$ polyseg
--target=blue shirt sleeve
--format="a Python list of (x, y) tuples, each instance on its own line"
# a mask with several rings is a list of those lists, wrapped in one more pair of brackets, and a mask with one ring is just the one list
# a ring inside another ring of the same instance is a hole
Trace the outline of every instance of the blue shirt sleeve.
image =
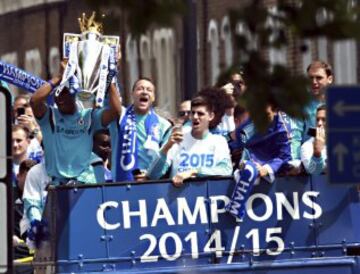
[(266, 163), (270, 166), (274, 173), (276, 173), (282, 166), (284, 164), (291, 160), (291, 148), (290, 141), (288, 137), (286, 132), (284, 132), (280, 134), (279, 133), (276, 144), (273, 145), (277, 146), (278, 153), (277, 156), (270, 160)]
[(322, 156), (318, 157), (312, 156), (310, 160), (309, 165), (307, 171), (309, 173), (314, 175), (318, 175), (322, 173), (324, 171), (326, 164), (326, 162)]

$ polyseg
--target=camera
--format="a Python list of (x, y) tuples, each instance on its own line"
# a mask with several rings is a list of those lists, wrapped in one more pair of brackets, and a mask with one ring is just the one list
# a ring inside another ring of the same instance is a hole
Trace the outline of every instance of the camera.
[(17, 108), (16, 113), (17, 111), (17, 116), (20, 116), (25, 114), (25, 108), (21, 107), (19, 108)]
[(175, 124), (173, 127), (174, 131), (178, 132), (182, 132), (182, 124)]
[(232, 83), (234, 87), (234, 93), (240, 93), (241, 91), (241, 85), (240, 81), (232, 81)]
[(307, 134), (310, 136), (315, 137), (316, 135), (316, 128), (309, 128)]
[(236, 80), (231, 82), (232, 83), (234, 87), (233, 91), (233, 95), (235, 98), (241, 96), (243, 92), (242, 88), (243, 82), (240, 80)]
[(137, 169), (132, 170), (132, 175), (134, 176), (142, 174), (142, 171), (141, 170), (137, 168)]

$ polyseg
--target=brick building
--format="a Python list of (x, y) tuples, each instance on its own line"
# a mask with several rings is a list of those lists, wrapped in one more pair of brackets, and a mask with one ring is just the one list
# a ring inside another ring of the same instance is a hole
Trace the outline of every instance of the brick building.
[[(122, 15), (117, 26), (111, 26), (111, 32), (105, 27), (106, 34), (120, 35), (121, 39), (123, 57), (121, 63), (120, 77), (124, 92), (125, 101), (129, 102), (129, 91), (134, 80), (141, 75), (153, 78), (157, 86), (157, 105), (164, 109), (175, 113), (177, 104), (182, 100), (190, 97), (199, 87), (215, 84), (220, 73), (232, 64), (234, 58), (240, 58), (239, 53), (234, 50), (228, 13), (230, 8), (239, 8), (248, 1), (230, 0), (186, 0), (190, 13), (184, 20), (178, 18), (173, 28), (156, 28), (150, 30), (137, 41), (133, 40), (127, 29)], [(62, 53), (62, 36), (64, 32), (79, 33), (77, 21), (82, 12), (91, 12), (84, 0), (3, 0), (0, 4), (0, 23), (3, 27), (0, 33), (0, 57), (2, 61), (14, 64), (45, 79), (58, 72), (59, 63)], [(336, 83), (347, 84), (353, 84), (358, 82), (357, 45), (354, 41), (347, 41), (332, 43), (323, 38), (314, 40), (308, 41), (297, 41), (280, 50), (268, 50), (267, 55), (271, 63), (280, 63), (285, 64), (291, 69), (298, 72), (303, 72), (310, 61), (315, 58), (320, 58), (329, 62), (334, 66)], [(299, 49), (301, 44), (307, 44), (311, 50), (303, 54)], [(238, 32), (244, 31), (239, 25)]]

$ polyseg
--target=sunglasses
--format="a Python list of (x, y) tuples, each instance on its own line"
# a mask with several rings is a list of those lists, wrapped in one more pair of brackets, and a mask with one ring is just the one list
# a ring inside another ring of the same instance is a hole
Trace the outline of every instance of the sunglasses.
[(180, 116), (178, 117), (182, 117), (187, 116), (191, 114), (191, 111), (179, 111), (178, 115)]
[(245, 82), (241, 80), (235, 80), (237, 81), (232, 81), (232, 84), (235, 86), (239, 85), (240, 86), (246, 85), (245, 84)]

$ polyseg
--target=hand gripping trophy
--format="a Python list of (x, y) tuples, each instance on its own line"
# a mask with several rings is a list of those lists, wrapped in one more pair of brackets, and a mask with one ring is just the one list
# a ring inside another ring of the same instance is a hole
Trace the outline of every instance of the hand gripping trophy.
[(117, 58), (119, 55), (119, 37), (102, 35), (102, 24), (95, 21), (95, 11), (88, 19), (84, 13), (79, 20), (81, 34), (64, 33), (63, 44), (63, 55), (64, 59), (68, 59), (63, 75), (62, 80), (56, 91), (56, 95), (60, 94), (64, 87), (67, 87), (71, 93), (75, 93), (79, 103), (85, 108), (99, 107), (103, 107), (104, 97), (107, 89), (112, 81), (116, 81), (117, 67)]

